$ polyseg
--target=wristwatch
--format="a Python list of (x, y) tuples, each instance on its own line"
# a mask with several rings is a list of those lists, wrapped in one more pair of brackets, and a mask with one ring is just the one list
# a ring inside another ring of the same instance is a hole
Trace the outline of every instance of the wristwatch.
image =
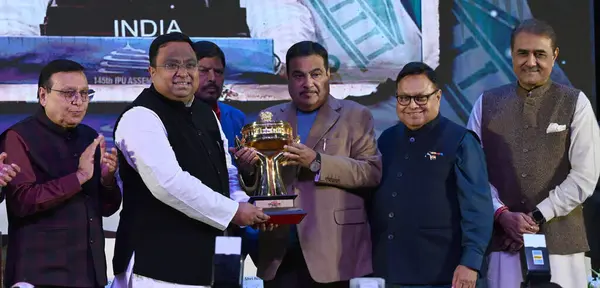
[(321, 167), (321, 157), (320, 153), (316, 153), (316, 156), (314, 160), (310, 163), (309, 168), (313, 173), (317, 173), (320, 171)]
[(545, 217), (543, 215), (539, 209), (535, 208), (532, 212), (532, 216), (534, 221), (539, 225), (544, 224), (546, 221)]

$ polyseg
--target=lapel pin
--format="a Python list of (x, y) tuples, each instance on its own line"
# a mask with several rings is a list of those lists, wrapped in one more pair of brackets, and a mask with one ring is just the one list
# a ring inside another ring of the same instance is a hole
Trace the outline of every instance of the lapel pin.
[(429, 160), (436, 160), (437, 158), (437, 156), (443, 156), (443, 153), (439, 152), (435, 152), (431, 151), (426, 153), (425, 157), (429, 157)]

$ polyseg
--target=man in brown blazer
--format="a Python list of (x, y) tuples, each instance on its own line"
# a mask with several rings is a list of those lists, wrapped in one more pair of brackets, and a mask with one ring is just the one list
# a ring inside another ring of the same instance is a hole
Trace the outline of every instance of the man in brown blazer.
[[(366, 191), (379, 184), (381, 177), (381, 156), (377, 148), (372, 113), (365, 107), (352, 101), (336, 99), (329, 94), (329, 71), (327, 50), (317, 43), (306, 41), (294, 44), (288, 51), (286, 57), (289, 93), (293, 101), (265, 109), (272, 114), (272, 119), (288, 121), (294, 129), (294, 136), (300, 136), (301, 143), (288, 146), (285, 155), (292, 165), (286, 165), (281, 171), (288, 193), (298, 195), (294, 203), (308, 213), (300, 224), (280, 226), (272, 231), (259, 232), (259, 256), (257, 262), (258, 276), (265, 280), (265, 287), (348, 287), (351, 278), (372, 274), (370, 229), (367, 223), (364, 198), (351, 191), (361, 190)], [(242, 148), (235, 155), (241, 165), (250, 165), (255, 154), (246, 148)]]

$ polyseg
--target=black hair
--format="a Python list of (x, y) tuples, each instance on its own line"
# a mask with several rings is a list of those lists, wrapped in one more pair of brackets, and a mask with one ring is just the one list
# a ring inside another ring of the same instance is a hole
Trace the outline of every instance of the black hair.
[(200, 60), (203, 58), (209, 58), (218, 57), (221, 61), (224, 68), (226, 65), (225, 55), (219, 46), (212, 42), (208, 41), (198, 41), (193, 44), (193, 48), (196, 54), (197, 59)]
[(66, 59), (58, 59), (50, 62), (45, 66), (41, 70), (38, 81), (38, 93), (37, 97), (39, 98), (39, 88), (51, 89), (53, 85), (51, 79), (52, 75), (62, 72), (82, 72), (86, 69), (82, 65), (74, 61)]
[(158, 54), (159, 49), (168, 43), (173, 42), (184, 42), (189, 43), (193, 48), (193, 43), (191, 39), (186, 35), (182, 33), (178, 32), (173, 32), (161, 35), (155, 38), (152, 42), (150, 46), (149, 52), (149, 56), (150, 66), (156, 67), (156, 58)]
[(289, 64), (292, 59), (299, 57), (304, 57), (313, 55), (317, 55), (324, 59), (325, 70), (329, 69), (328, 57), (328, 53), (326, 49), (320, 44), (315, 42), (309, 41), (302, 41), (297, 43), (296, 43), (289, 48), (286, 54), (286, 72), (290, 73), (289, 72)]
[(404, 66), (397, 76), (396, 81), (396, 86), (404, 78), (411, 75), (425, 75), (434, 85), (437, 89), (438, 87), (437, 77), (435, 71), (431, 67), (426, 64), (422, 62), (410, 62)]

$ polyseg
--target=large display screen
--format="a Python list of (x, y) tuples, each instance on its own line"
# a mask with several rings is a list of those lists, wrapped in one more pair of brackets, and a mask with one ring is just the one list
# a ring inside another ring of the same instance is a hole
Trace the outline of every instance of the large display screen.
[[(259, 110), (289, 100), (285, 78), (285, 53), (292, 44), (304, 40), (312, 40), (323, 44), (329, 51), (332, 76), (331, 94), (336, 98), (353, 100), (369, 107), (374, 115), (377, 134), (397, 123), (394, 79), (405, 63), (422, 60), (437, 70), (443, 91), (441, 114), (464, 125), (472, 108), (472, 104), (484, 90), (515, 81), (510, 56), (510, 32), (521, 20), (533, 17), (545, 20), (553, 26), (558, 34), (560, 53), (552, 76), (553, 80), (580, 88), (596, 104), (593, 34), (593, 1), (531, 0), (244, 0), (0, 0), (0, 127), (2, 131), (39, 108), (36, 95), (38, 72), (51, 59), (67, 58), (84, 64), (90, 85), (96, 92), (84, 122), (105, 134), (110, 143), (114, 121), (125, 105), (134, 99), (150, 82), (147, 71), (149, 44), (158, 35), (174, 31), (186, 33), (195, 40), (208, 39), (222, 47), (227, 59), (226, 86), (221, 100), (238, 108), (247, 114), (248, 121), (254, 120)], [(106, 220), (106, 229), (115, 231), (118, 215)], [(5, 212), (0, 210), (0, 230), (6, 231)]]

